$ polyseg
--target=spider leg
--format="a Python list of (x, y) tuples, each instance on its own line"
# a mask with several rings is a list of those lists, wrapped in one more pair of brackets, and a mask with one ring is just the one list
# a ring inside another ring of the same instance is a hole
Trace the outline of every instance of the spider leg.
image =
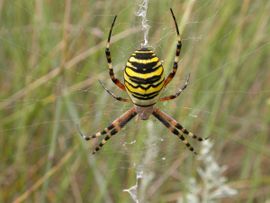
[(107, 60), (109, 70), (109, 74), (111, 79), (115, 84), (116, 85), (122, 90), (125, 91), (125, 86), (116, 78), (113, 70), (111, 57), (110, 48), (110, 42), (111, 36), (115, 21), (116, 21), (117, 16), (114, 17), (114, 18), (110, 29), (108, 38), (106, 47), (105, 52)]
[(119, 101), (126, 102), (130, 102), (129, 99), (123, 98), (115, 95), (115, 94), (105, 87), (103, 83), (99, 80), (99, 82), (102, 86), (107, 92), (108, 93), (115, 99)]
[[(174, 134), (178, 137), (179, 137), (181, 141), (185, 144), (188, 149), (196, 155), (197, 155), (197, 153), (188, 141), (188, 139), (187, 141), (183, 135), (184, 134), (185, 134), (182, 130), (178, 131), (175, 123), (179, 124), (177, 122), (165, 113), (160, 110), (156, 108), (155, 108), (153, 112), (153, 115), (162, 123)], [(195, 136), (191, 136), (195, 139), (197, 139), (193, 137)], [(170, 119), (167, 118), (169, 117)]]
[(182, 45), (181, 38), (175, 16), (172, 9), (170, 7), (171, 14), (173, 18), (177, 34), (177, 41), (176, 52), (173, 66), (173, 70), (171, 72), (167, 77), (164, 82), (164, 87), (168, 85), (166, 84), (170, 84), (169, 83), (174, 77), (178, 67), (179, 57), (181, 50)]
[(160, 111), (162, 110), (157, 109), (155, 110), (160, 114), (158, 115), (162, 115), (162, 117), (168, 121), (173, 127), (178, 129), (179, 130), (184, 134), (196, 140), (201, 142), (202, 141), (209, 139), (207, 138), (203, 138), (194, 134), (190, 132), (186, 129), (179, 123), (169, 115), (167, 113)]
[(123, 114), (118, 118), (113, 121), (108, 127), (101, 131), (100, 131), (95, 134), (91, 136), (87, 136), (83, 134), (80, 131), (81, 136), (86, 140), (88, 141), (89, 140), (98, 137), (102, 135), (106, 135), (105, 137), (95, 149), (92, 154), (94, 154), (101, 149), (106, 142), (114, 135), (120, 131), (129, 121), (137, 115), (137, 113), (135, 109), (135, 107), (132, 108)]
[(185, 90), (189, 83), (190, 74), (189, 73), (186, 79), (185, 84), (173, 95), (168, 96), (158, 99), (161, 101), (166, 101), (174, 99), (177, 97)]

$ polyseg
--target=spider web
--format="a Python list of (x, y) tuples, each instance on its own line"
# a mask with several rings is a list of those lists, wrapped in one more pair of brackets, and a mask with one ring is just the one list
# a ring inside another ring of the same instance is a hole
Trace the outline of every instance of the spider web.
[[(9, 148), (19, 147), (6, 138), (10, 136), (13, 141), (22, 133), (24, 137), (31, 136), (31, 140), (20, 138), (20, 142), (27, 142), (27, 148), (18, 149), (16, 155), (25, 150), (24, 155), (27, 157), (37, 153), (45, 170), (47, 154), (52, 147), (50, 139), (46, 139), (45, 135), (52, 136), (54, 125), (58, 125), (64, 128), (58, 130), (57, 145), (59, 149), (55, 146), (54, 155), (55, 159), (60, 160), (57, 153), (63, 154), (72, 145), (83, 145), (84, 154), (94, 148), (98, 141), (94, 140), (89, 143), (74, 141), (74, 137), (78, 135), (75, 124), (79, 124), (84, 133), (91, 134), (103, 129), (112, 121), (130, 108), (131, 104), (123, 104), (112, 99), (100, 86), (97, 79), (104, 81), (107, 87), (116, 94), (124, 97), (128, 97), (113, 85), (108, 76), (105, 55), (102, 60), (98, 59), (90, 64), (99, 68), (93, 75), (81, 68), (71, 70), (67, 75), (63, 83), (53, 79), (47, 80), (46, 85), (52, 87), (52, 93), (43, 96), (39, 94), (36, 99), (37, 92), (28, 89), (26, 94), (12, 102), (3, 109), (12, 113), (5, 118), (0, 118), (3, 122), (0, 134), (5, 135), (1, 140), (1, 146), (7, 143), (3, 150), (7, 155)], [(217, 113), (211, 106), (199, 101), (193, 102), (205, 95), (214, 99), (220, 95), (234, 99), (246, 94), (246, 98), (267, 97), (270, 91), (267, 86), (263, 87), (262, 84), (267, 84), (264, 70), (258, 70), (257, 75), (250, 82), (252, 87), (246, 88), (231, 86), (222, 90), (216, 90), (215, 86), (218, 82), (213, 83), (213, 78), (220, 80), (220, 76), (225, 73), (228, 68), (237, 64), (247, 64), (250, 58), (259, 58), (264, 48), (269, 46), (269, 41), (263, 40), (257, 43), (247, 51), (239, 54), (237, 60), (221, 58), (222, 62), (217, 66), (210, 68), (202, 74), (196, 69), (194, 64), (199, 65), (196, 61), (196, 56), (205, 53), (195, 51), (208, 40), (206, 29), (198, 29), (203, 25), (218, 19), (222, 10), (222, 6), (213, 13), (208, 13), (202, 20), (198, 14), (202, 9), (216, 3), (206, 1), (198, 6), (196, 1), (191, 15), (185, 24), (183, 36), (183, 47), (178, 71), (176, 76), (162, 95), (173, 94), (184, 83), (185, 75), (191, 72), (191, 83), (179, 98), (169, 102), (158, 104), (160, 108), (171, 115), (189, 130), (203, 137), (210, 136), (221, 150), (227, 145), (221, 146), (220, 142), (226, 140), (213, 133), (203, 127), (204, 123), (217, 117)], [(181, 163), (190, 164), (190, 160), (195, 160), (183, 144), (160, 123), (152, 117), (147, 121), (141, 121), (134, 119), (105, 145), (96, 157), (87, 157), (90, 167), (93, 163), (102, 168), (99, 177), (106, 173), (125, 173), (130, 170), (134, 175), (134, 184), (136, 181), (136, 174), (142, 174), (143, 183), (137, 183), (141, 187), (136, 192), (141, 193), (145, 190), (153, 193), (159, 189), (154, 185), (164, 183), (162, 179), (156, 178), (164, 171), (168, 172), (174, 167), (181, 170), (185, 168)], [(149, 31), (149, 44), (164, 61), (164, 65), (167, 75), (171, 68), (174, 55), (166, 53), (170, 50), (164, 46), (175, 47), (176, 43), (175, 31), (168, 9), (174, 1), (170, 1), (162, 14), (166, 20), (159, 21), (148, 17), (148, 22), (151, 27), (158, 27)], [(121, 72), (128, 57), (143, 41), (142, 32), (135, 32), (112, 44), (112, 54), (114, 69), (118, 78), (121, 78)], [(114, 13), (119, 13), (113, 37), (121, 32), (120, 28), (139, 28), (141, 21), (137, 16), (128, 21), (122, 17), (133, 7), (138, 8), (139, 2), (125, 4), (122, 10), (114, 8), (110, 15), (93, 15), (92, 17), (99, 20), (104, 19), (108, 22), (113, 18)], [(18, 43), (8, 38), (8, 34), (23, 29), (22, 40), (32, 28), (13, 26), (13, 30), (3, 27), (0, 31), (0, 39), (14, 49), (20, 49), (30, 57), (35, 49), (26, 44)], [(62, 116), (57, 120), (54, 115), (49, 113), (45, 116), (39, 117), (42, 108), (46, 111), (56, 107), (52, 105), (58, 98), (56, 87), (60, 86), (61, 96), (66, 95), (67, 99), (60, 101)], [(229, 122), (232, 128), (250, 122), (255, 112), (251, 112), (246, 119), (242, 115), (230, 114), (225, 122)], [(28, 72), (20, 74), (22, 80), (26, 80), (24, 85), (17, 87), (10, 94), (1, 96), (1, 105), (12, 98), (13, 93), (19, 92), (23, 87), (28, 86), (29, 81), (35, 81)], [(240, 142), (243, 131), (239, 136), (227, 137), (234, 146), (241, 146), (245, 149), (253, 151), (260, 151), (257, 147), (245, 142)], [(7, 78), (11, 78), (18, 73), (12, 69), (0, 68), (1, 90), (5, 89)], [(91, 28), (90, 33), (100, 37), (100, 41), (106, 38), (109, 27), (105, 22), (102, 28)], [(218, 42), (231, 39), (233, 28), (210, 44), (209, 49), (213, 49)], [(117, 165), (112, 167), (105, 164), (110, 157), (120, 157)], [(80, 28), (75, 26), (71, 42), (76, 44), (76, 36), (80, 36)], [(37, 54), (41, 62), (28, 59), (34, 64), (41, 64), (49, 54)], [(149, 16), (154, 17), (154, 4), (150, 0), (149, 7)], [(30, 9), (18, 3), (12, 3), (13, 6), (22, 8), (30, 15)], [(264, 125), (257, 125), (258, 131), (264, 132), (269, 129)], [(14, 66), (10, 60), (0, 63), (4, 67)], [(6, 163), (11, 159), (17, 159), (13, 157), (1, 158), (1, 162)], [(200, 145), (190, 140), (195, 149), (200, 150)], [(230, 132), (223, 125), (218, 132)], [(75, 82), (69, 80), (73, 74), (79, 79)], [(237, 83), (237, 79), (230, 75), (232, 83)], [(51, 30), (58, 29), (56, 24), (51, 24)], [(3, 178), (8, 172), (8, 167), (3, 170)], [(226, 110), (220, 109), (218, 114), (225, 114)], [(263, 120), (263, 114), (253, 122)], [(132, 187), (132, 185), (125, 185), (121, 190)], [(4, 51), (0, 51), (1, 58), (5, 58)], [(177, 18), (179, 25), (181, 20), (178, 13)], [(229, 164), (229, 159), (225, 159), (225, 165)], [(173, 56), (166, 59), (162, 56)], [(169, 174), (177, 179), (182, 178)], [(22, 67), (26, 64), (16, 64)], [(86, 61), (95, 59), (90, 57)], [(45, 136), (40, 139), (39, 134)], [(210, 56), (205, 56), (205, 61)], [(12, 119), (16, 120), (12, 125)], [(247, 139), (253, 140), (247, 135)], [(181, 154), (178, 153), (181, 147)], [(42, 86), (37, 89), (42, 90)], [(2, 183), (6, 179), (1, 179)]]

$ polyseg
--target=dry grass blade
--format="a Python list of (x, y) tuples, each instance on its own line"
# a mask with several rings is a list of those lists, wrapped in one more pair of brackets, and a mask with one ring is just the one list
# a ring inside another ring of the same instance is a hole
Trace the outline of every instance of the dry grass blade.
[[(18, 100), (22, 98), (28, 94), (42, 85), (46, 84), (48, 81), (58, 76), (61, 72), (61, 67), (64, 67), (65, 70), (68, 70), (72, 68), (81, 61), (105, 47), (106, 41), (106, 39), (95, 46), (90, 48), (87, 50), (81, 53), (70, 60), (68, 61), (62, 66), (57, 67), (51, 71), (47, 74), (32, 82), (2, 102), (0, 102), (0, 109), (3, 109), (7, 107)], [(139, 31), (138, 28), (134, 27), (126, 30), (120, 33), (115, 35), (112, 40), (112, 43), (120, 40), (126, 37)]]
[(68, 151), (58, 163), (58, 164), (51, 168), (51, 170), (46, 173), (43, 177), (36, 181), (37, 182), (21, 195), (14, 200), (13, 203), (20, 203), (24, 201), (35, 191), (40, 187), (41, 187), (44, 182), (50, 177), (54, 175), (57, 171), (61, 169), (64, 165), (71, 157), (74, 153), (74, 152), (78, 147), (76, 146), (74, 147)]

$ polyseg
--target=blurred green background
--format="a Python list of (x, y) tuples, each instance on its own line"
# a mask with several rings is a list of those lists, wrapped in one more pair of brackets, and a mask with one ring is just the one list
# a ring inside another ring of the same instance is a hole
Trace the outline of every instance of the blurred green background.
[[(112, 39), (112, 58), (116, 74), (121, 80), (123, 67), (131, 53), (139, 47), (143, 40), (143, 34), (140, 30), (141, 20), (136, 15), (140, 1), (112, 0), (103, 1), (83, 0), (78, 1), (26, 0), (12, 1), (0, 0), (0, 179), (0, 202), (132, 202), (131, 196), (122, 191), (136, 184), (136, 171), (143, 171), (144, 176), (138, 184), (144, 190), (139, 191), (140, 202), (179, 202), (182, 197), (189, 192), (187, 188), (189, 178), (195, 178), (199, 186), (203, 185), (197, 171), (201, 163), (184, 145), (153, 117), (146, 121), (133, 120), (118, 134), (111, 139), (97, 155), (91, 157), (91, 152), (97, 143), (96, 139), (89, 142), (82, 140), (76, 128), (77, 123), (84, 133), (90, 134), (102, 129), (132, 106), (118, 102), (109, 96), (98, 83), (98, 78), (119, 96), (128, 97), (125, 93), (118, 90), (110, 81), (104, 52), (106, 39), (114, 14), (118, 15)], [(151, 27), (149, 34), (149, 43), (163, 61), (167, 73), (171, 70), (175, 52), (176, 36), (174, 25), (169, 10), (170, 6), (174, 10), (183, 38), (180, 67), (173, 81), (161, 95), (173, 94), (183, 83), (186, 75), (191, 72), (191, 82), (186, 91), (178, 98), (172, 101), (158, 104), (161, 109), (167, 112), (192, 132), (203, 137), (209, 137), (213, 145), (211, 153), (219, 165), (228, 167), (222, 174), (227, 178), (227, 185), (239, 191), (236, 195), (216, 200), (218, 202), (270, 202), (270, 87), (270, 47), (269, 35), (270, 1), (231, 1), (150, 0), (148, 11), (148, 22)], [(196, 150), (200, 152), (201, 144), (190, 139)]]

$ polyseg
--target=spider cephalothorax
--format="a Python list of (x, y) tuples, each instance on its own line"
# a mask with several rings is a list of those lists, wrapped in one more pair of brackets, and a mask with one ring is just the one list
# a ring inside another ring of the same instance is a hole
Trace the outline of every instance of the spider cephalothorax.
[(164, 69), (160, 60), (151, 49), (144, 47), (135, 51), (130, 57), (127, 62), (124, 71), (124, 84), (115, 77), (111, 61), (110, 46), (110, 40), (114, 24), (117, 16), (114, 19), (109, 34), (105, 52), (108, 64), (109, 72), (112, 81), (122, 90), (127, 92), (130, 98), (130, 99), (119, 97), (114, 94), (101, 84), (108, 93), (114, 98), (123, 102), (131, 102), (135, 105), (133, 107), (111, 123), (107, 128), (91, 136), (87, 136), (79, 132), (85, 140), (89, 140), (98, 137), (102, 135), (106, 135), (99, 145), (94, 149), (93, 154), (100, 150), (103, 145), (115, 134), (119, 132), (129, 121), (137, 115), (141, 120), (147, 120), (151, 114), (160, 121), (188, 147), (190, 151), (196, 153), (192, 147), (184, 136), (188, 136), (199, 141), (203, 141), (203, 138), (197, 136), (187, 130), (178, 122), (167, 114), (153, 106), (159, 101), (166, 101), (171, 100), (179, 96), (183, 90), (187, 87), (189, 80), (189, 74), (186, 79), (185, 84), (178, 90), (176, 94), (160, 98), (160, 93), (164, 87), (166, 87), (173, 78), (177, 70), (182, 43), (177, 23), (172, 9), (170, 9), (175, 25), (177, 36), (176, 52), (172, 70), (166, 78), (164, 75)]

